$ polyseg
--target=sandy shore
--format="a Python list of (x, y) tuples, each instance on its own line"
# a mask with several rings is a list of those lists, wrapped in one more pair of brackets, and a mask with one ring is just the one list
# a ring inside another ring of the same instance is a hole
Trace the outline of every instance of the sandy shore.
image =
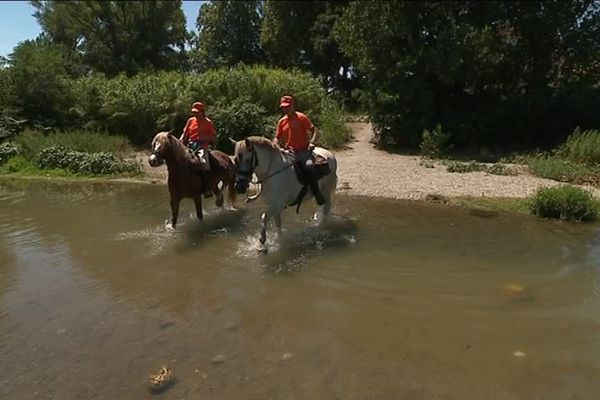
[[(346, 148), (335, 152), (338, 163), (338, 193), (352, 195), (398, 199), (423, 200), (429, 193), (451, 197), (465, 196), (486, 197), (501, 197), (524, 198), (534, 193), (538, 188), (560, 185), (560, 182), (534, 176), (521, 167), (517, 175), (496, 175), (484, 172), (454, 173), (447, 172), (445, 165), (435, 162), (433, 168), (424, 167), (421, 157), (388, 153), (374, 148), (371, 142), (373, 131), (370, 123), (356, 122), (348, 124), (353, 133), (353, 139)], [(150, 168), (147, 163), (147, 154), (138, 153), (134, 159), (141, 164), (145, 174), (156, 183), (165, 183), (167, 174), (166, 167)], [(600, 197), (600, 190), (585, 186), (596, 196)]]

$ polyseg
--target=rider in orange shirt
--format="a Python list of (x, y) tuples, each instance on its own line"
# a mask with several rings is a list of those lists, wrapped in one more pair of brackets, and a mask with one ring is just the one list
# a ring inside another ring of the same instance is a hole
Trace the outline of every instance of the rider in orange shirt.
[(215, 145), (217, 140), (216, 133), (213, 122), (205, 116), (205, 107), (203, 103), (199, 102), (194, 102), (191, 111), (193, 116), (188, 119), (185, 126), (182, 134), (180, 140), (198, 156), (200, 170), (205, 183), (203, 191), (206, 197), (210, 197), (211, 193), (210, 184), (209, 186), (210, 176), (209, 151)]
[(315, 169), (312, 149), (313, 151), (317, 137), (317, 130), (309, 118), (304, 114), (295, 110), (295, 100), (290, 96), (283, 96), (280, 101), (280, 107), (286, 115), (279, 120), (277, 125), (276, 134), (273, 142), (277, 144), (284, 143), (283, 148), (289, 152), (300, 164), (308, 181), (308, 184), (318, 204), (321, 205), (325, 203), (325, 200), (319, 189)]

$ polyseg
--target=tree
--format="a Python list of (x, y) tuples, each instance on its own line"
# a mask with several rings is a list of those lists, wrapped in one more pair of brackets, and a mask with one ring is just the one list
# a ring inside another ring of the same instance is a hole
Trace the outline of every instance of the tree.
[[(598, 13), (588, 11), (597, 2), (581, 0), (569, 2), (520, 1), (488, 2), (471, 1), (461, 2), (353, 2), (338, 20), (334, 29), (335, 37), (343, 51), (362, 72), (365, 78), (364, 99), (374, 121), (381, 143), (417, 145), (423, 129), (430, 129), (440, 122), (456, 144), (491, 145), (521, 144), (526, 145), (548, 144), (572, 128), (574, 114), (566, 115), (560, 97), (567, 84), (598, 82), (597, 68), (593, 67), (598, 53)], [(586, 79), (572, 72), (574, 65), (586, 66)], [(584, 34), (581, 29), (582, 24), (588, 28)]]
[(76, 1), (64, 2), (51, 0), (47, 1), (37, 1), (30, 2), (38, 10), (34, 14), (41, 26), (44, 34), (54, 43), (60, 44), (80, 55), (84, 63), (95, 70), (113, 75), (123, 72), (130, 75), (143, 70), (175, 69), (180, 63), (187, 34), (185, 27), (185, 18), (179, 1)]
[(349, 59), (339, 51), (338, 45), (333, 36), (333, 28), (337, 20), (349, 3), (349, 1), (329, 1), (307, 2), (266, 0), (265, 5), (265, 14), (261, 30), (261, 42), (267, 54), (268, 60), (271, 65), (282, 68), (299, 68), (311, 72), (320, 78), (324, 85), (331, 90), (338, 90), (349, 96), (352, 89), (356, 87), (356, 78)]
[(318, 77), (329, 90), (340, 94), (341, 99), (348, 100), (353, 89), (357, 87), (358, 77), (348, 57), (341, 53), (333, 34), (333, 27), (350, 2), (346, 1), (315, 1), (311, 2), (266, 0), (265, 5), (265, 14), (261, 30), (261, 43), (267, 55), (268, 62), (273, 66), (281, 68), (298, 68), (311, 72)]
[(60, 125), (65, 122), (71, 103), (68, 79), (69, 74), (64, 61), (66, 51), (63, 47), (51, 43), (44, 39), (37, 39), (23, 42), (16, 46), (9, 58), (10, 66), (7, 71), (11, 82), (12, 90), (12, 105), (19, 115), (31, 121), (49, 125)]
[(192, 63), (197, 70), (203, 70), (225, 66), (233, 66), (239, 63), (254, 64), (262, 60), (263, 55), (259, 40), (262, 8), (261, 0), (236, 1), (226, 0), (206, 3), (201, 6), (197, 20), (198, 35), (197, 42), (197, 47), (192, 56)]

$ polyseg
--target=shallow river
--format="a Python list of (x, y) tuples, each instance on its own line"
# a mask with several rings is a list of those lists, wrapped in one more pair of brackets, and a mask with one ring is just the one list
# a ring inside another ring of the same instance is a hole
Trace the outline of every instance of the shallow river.
[[(283, 234), (270, 238), (270, 253), (262, 256), (256, 252), (260, 204), (221, 213), (209, 202), (204, 223), (195, 221), (192, 201), (182, 203), (181, 223), (174, 232), (165, 226), (169, 213), (166, 187), (153, 185), (25, 182), (0, 181), (0, 399), (409, 399), (599, 399), (600, 392), (600, 226), (561, 223), (520, 216), (473, 211), (426, 204), (337, 196), (334, 222), (321, 229), (311, 223), (312, 203), (299, 214), (286, 210)], [(165, 364), (172, 370), (176, 381), (159, 395), (150, 393), (148, 376)]]

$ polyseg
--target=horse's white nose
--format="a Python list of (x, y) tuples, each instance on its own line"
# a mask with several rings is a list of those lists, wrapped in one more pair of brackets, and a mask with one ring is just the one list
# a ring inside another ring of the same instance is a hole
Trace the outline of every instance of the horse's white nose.
[(155, 154), (152, 154), (149, 158), (148, 160), (150, 165), (153, 166), (155, 163), (156, 165), (157, 157)]

